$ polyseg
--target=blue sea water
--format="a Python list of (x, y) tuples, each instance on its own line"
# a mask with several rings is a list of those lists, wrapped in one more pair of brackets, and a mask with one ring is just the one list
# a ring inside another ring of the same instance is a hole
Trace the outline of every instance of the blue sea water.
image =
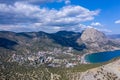
[(86, 61), (92, 63), (96, 63), (105, 62), (117, 57), (120, 57), (120, 50), (115, 51), (103, 52), (95, 53), (86, 55), (85, 58)]

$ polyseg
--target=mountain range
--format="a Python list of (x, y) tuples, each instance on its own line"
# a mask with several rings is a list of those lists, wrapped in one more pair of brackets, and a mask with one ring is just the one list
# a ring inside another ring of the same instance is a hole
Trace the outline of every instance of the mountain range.
[(113, 35), (108, 35), (109, 38), (114, 39), (120, 39), (120, 34), (111, 34)]
[[(48, 33), (40, 31), (38, 32), (22, 32), (18, 33), (7, 31), (0, 31), (0, 80), (51, 80), (88, 80), (92, 78), (91, 80), (98, 80), (102, 79), (98, 77), (102, 76), (103, 79), (111, 79), (113, 80), (118, 78), (119, 80), (119, 77), (117, 73), (113, 74), (115, 72), (113, 71), (118, 65), (117, 69), (118, 69), (120, 60), (117, 61), (113, 63), (107, 64), (108, 63), (92, 64), (85, 64), (81, 63), (82, 58), (81, 57), (85, 54), (87, 54), (99, 52), (116, 50), (120, 50), (120, 41), (112, 38), (113, 37), (107, 36), (103, 33), (95, 29), (91, 28), (87, 28), (81, 32), (64, 31), (60, 31), (55, 33)], [(110, 67), (108, 65), (112, 66), (113, 64), (116, 66)], [(95, 68), (96, 69), (91, 69), (91, 68)], [(76, 65), (75, 67), (73, 66)], [(87, 70), (90, 69), (92, 70)]]
[[(17, 54), (27, 54), (32, 53), (30, 54), (40, 51), (53, 51), (54, 48), (58, 48), (62, 49), (72, 47), (74, 51), (76, 51), (79, 53), (92, 53), (97, 52), (108, 51), (120, 49), (120, 43), (115, 40), (111, 39), (110, 39), (103, 33), (95, 29), (91, 28), (88, 28), (86, 29), (80, 33), (80, 32), (65, 31), (61, 31), (54, 33), (46, 33), (41, 31), (39, 32), (24, 32), (18, 33), (7, 31), (0, 31), (0, 49), (1, 53), (0, 56), (2, 56), (3, 60), (6, 57), (8, 57), (14, 53)], [(3, 56), (4, 53), (4, 58)]]

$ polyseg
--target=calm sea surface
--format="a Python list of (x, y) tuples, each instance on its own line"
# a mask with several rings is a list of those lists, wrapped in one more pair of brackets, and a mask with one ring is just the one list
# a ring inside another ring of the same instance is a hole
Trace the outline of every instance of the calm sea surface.
[(120, 56), (120, 50), (115, 51), (103, 52), (95, 53), (86, 55), (85, 58), (87, 62), (93, 63), (97, 63), (104, 62), (108, 61), (112, 59)]

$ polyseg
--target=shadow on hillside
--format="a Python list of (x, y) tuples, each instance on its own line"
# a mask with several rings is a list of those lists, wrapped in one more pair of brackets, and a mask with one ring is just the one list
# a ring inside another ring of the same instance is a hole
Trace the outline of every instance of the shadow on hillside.
[(8, 49), (13, 49), (13, 45), (14, 46), (18, 44), (14, 41), (8, 39), (2, 38), (0, 38), (0, 47), (2, 47)]
[(67, 47), (71, 47), (76, 50), (80, 51), (86, 48), (85, 44), (84, 43), (80, 45), (75, 41), (80, 37), (80, 35), (67, 38), (68, 37), (63, 37), (55, 35), (53, 35), (52, 38), (54, 41), (56, 43), (62, 46)]

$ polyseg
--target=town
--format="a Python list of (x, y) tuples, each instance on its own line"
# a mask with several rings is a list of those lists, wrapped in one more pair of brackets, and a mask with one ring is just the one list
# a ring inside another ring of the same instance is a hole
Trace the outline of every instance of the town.
[(72, 47), (69, 47), (69, 48), (63, 51), (60, 49), (56, 48), (55, 47), (53, 51), (40, 51), (36, 53), (29, 54), (22, 56), (24, 55), (20, 55), (14, 54), (12, 55), (10, 60), (8, 61), (17, 62), (20, 64), (25, 64), (30, 66), (34, 66), (37, 67), (35, 66), (47, 65), (49, 67), (65, 67), (70, 68), (68, 67), (73, 67), (79, 64), (83, 64), (82, 57), (81, 55), (77, 55), (73, 54), (73, 50)]

